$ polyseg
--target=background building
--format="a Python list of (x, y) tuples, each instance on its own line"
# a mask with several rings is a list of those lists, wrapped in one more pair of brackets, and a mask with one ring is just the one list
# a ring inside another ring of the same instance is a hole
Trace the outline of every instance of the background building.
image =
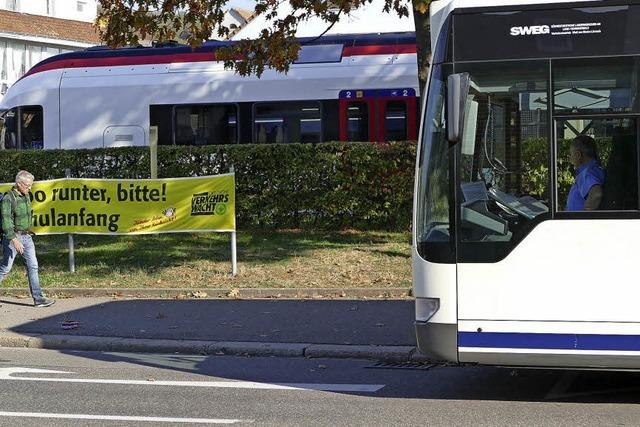
[[(231, 36), (236, 33), (248, 23), (254, 17), (253, 12), (245, 9), (236, 7), (233, 7), (228, 9), (225, 13), (224, 19), (222, 23), (224, 26), (231, 27), (231, 25), (235, 25), (235, 29), (232, 28), (232, 32)], [(214, 34), (211, 38), (216, 38)]]
[(98, 35), (93, 25), (97, 12), (97, 0), (0, 0), (0, 96), (4, 95), (7, 89), (34, 65), (44, 59), (57, 54), (86, 48), (100, 43)]
[(0, 0), (0, 9), (27, 14), (47, 16), (55, 18), (88, 22), (94, 22), (97, 12), (97, 0)]

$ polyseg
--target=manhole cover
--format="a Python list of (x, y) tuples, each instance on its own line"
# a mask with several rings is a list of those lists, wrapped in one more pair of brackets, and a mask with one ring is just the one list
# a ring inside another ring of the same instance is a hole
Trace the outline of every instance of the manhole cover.
[(364, 367), (366, 368), (377, 369), (402, 369), (423, 370), (427, 370), (437, 365), (435, 364), (424, 363), (414, 362), (378, 362), (372, 365)]

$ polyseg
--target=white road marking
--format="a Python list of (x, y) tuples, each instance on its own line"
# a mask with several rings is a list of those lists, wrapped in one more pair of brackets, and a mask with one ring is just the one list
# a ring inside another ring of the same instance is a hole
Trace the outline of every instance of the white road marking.
[(193, 424), (224, 424), (247, 423), (253, 422), (253, 420), (227, 419), (188, 418), (145, 417), (141, 416), (119, 416), (103, 415), (81, 414), (47, 413), (25, 412), (12, 412), (0, 411), (0, 417), (42, 418), (96, 420), (121, 421), (154, 422), (188, 423)]
[(244, 381), (167, 381), (99, 379), (66, 378), (44, 377), (17, 377), (12, 375), (20, 373), (41, 374), (69, 374), (73, 372), (19, 367), (10, 367), (8, 368), (0, 368), (0, 380), (39, 381), (55, 382), (78, 383), (109, 384), (162, 386), (191, 387), (228, 388), (245, 389), (276, 390), (302, 390), (321, 391), (375, 393), (386, 385), (372, 384), (328, 384), (306, 383), (264, 383)]

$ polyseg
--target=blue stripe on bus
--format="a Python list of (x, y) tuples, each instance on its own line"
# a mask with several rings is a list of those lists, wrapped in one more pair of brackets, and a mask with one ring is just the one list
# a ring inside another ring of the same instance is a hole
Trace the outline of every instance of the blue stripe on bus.
[(640, 335), (609, 335), (587, 334), (564, 334), (542, 333), (516, 333), (494, 332), (458, 332), (458, 347), (533, 349), (583, 350), (605, 350), (628, 351), (640, 351)]

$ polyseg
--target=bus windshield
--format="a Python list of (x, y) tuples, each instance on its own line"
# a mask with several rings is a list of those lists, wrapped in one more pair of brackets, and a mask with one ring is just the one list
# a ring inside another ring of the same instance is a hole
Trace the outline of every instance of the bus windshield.
[(462, 72), (468, 73), (471, 78), (471, 88), (466, 102), (464, 134), (457, 148), (460, 216), (461, 220), (459, 238), (461, 242), (509, 241), (518, 233), (524, 232), (528, 227), (527, 223), (548, 212), (549, 176), (548, 164), (547, 79), (547, 69), (545, 61), (534, 61), (525, 63), (502, 63), (498, 74), (494, 63), (470, 64), (460, 67)]
[(426, 108), (426, 118), (424, 122), (423, 139), (420, 153), (418, 182), (416, 230), (418, 238), (418, 250), (425, 258), (429, 252), (430, 260), (448, 262), (453, 253), (451, 248), (450, 235), (450, 209), (451, 199), (449, 183), (450, 179), (450, 161), (449, 146), (446, 136), (445, 108), (446, 90), (445, 80), (450, 72), (450, 67), (433, 65)]
[[(459, 240), (463, 242), (508, 242), (530, 228), (528, 224), (537, 220), (548, 212), (549, 182), (547, 96), (547, 64), (543, 61), (532, 61), (525, 63), (481, 63), (463, 64), (455, 71), (470, 73), (471, 89), (466, 103), (464, 132), (460, 142), (451, 148), (446, 138), (443, 103), (447, 68), (434, 70), (429, 94), (420, 167), (419, 187), (426, 188), (418, 192), (419, 214), (417, 219), (419, 251), (434, 259), (440, 252), (440, 258), (451, 252), (450, 248), (437, 242), (450, 242), (450, 207), (453, 197), (449, 182), (455, 177), (459, 184), (455, 198), (458, 202), (460, 219)], [(457, 166), (453, 174), (450, 169), (452, 149), (456, 152)]]

